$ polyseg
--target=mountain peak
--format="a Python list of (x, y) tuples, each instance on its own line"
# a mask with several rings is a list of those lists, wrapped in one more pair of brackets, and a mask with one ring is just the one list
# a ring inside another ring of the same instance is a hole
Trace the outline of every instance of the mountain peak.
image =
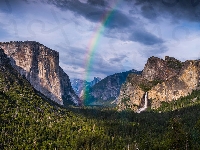
[(160, 58), (152, 56), (148, 59), (146, 64), (145, 65), (142, 75), (143, 77), (144, 78), (150, 81), (157, 80), (165, 80), (171, 77), (176, 75), (180, 70), (181, 62), (172, 57), (166, 56), (164, 60)]
[(101, 82), (101, 78), (97, 77), (93, 77), (95, 78), (90, 82), (86, 81), (87, 80), (76, 79), (72, 79), (71, 84), (72, 82), (72, 87), (77, 95), (78, 95), (80, 98), (82, 94), (83, 95), (84, 92), (82, 91), (85, 90), (87, 88), (89, 88), (93, 86), (99, 82), (100, 80)]
[(90, 85), (91, 87), (98, 83), (100, 80), (101, 82), (101, 78), (97, 77), (94, 77), (93, 81), (90, 82)]

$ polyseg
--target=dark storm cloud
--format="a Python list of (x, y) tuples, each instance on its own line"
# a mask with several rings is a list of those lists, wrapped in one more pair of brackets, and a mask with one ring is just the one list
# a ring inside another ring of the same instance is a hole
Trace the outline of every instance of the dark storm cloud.
[[(168, 17), (174, 19), (183, 19), (191, 21), (200, 21), (200, 0), (123, 0), (129, 2), (129, 7), (131, 8), (141, 6), (141, 9), (139, 13), (144, 17), (153, 20), (157, 18), (158, 17)], [(104, 0), (88, 0), (88, 3), (82, 3), (78, 0), (69, 1), (51, 0), (53, 1), (49, 1), (54, 4), (58, 7), (65, 10), (65, 9), (69, 9), (74, 12), (78, 15), (80, 15), (91, 21), (96, 22), (100, 21), (109, 6), (107, 2)], [(113, 14), (113, 18), (111, 18), (110, 23), (112, 24), (108, 24), (105, 26), (111, 28), (115, 27), (120, 28), (125, 28), (129, 26), (132, 22), (129, 16), (126, 15), (119, 10), (114, 10), (116, 11), (111, 14)], [(132, 10), (129, 11), (132, 12)]]
[(114, 63), (118, 63), (122, 61), (122, 60), (128, 56), (125, 55), (120, 55), (120, 56), (109, 59), (109, 62), (113, 64)]
[[(47, 1), (43, 0), (38, 1), (34, 1), (35, 3), (40, 2), (46, 3), (54, 5), (64, 11), (69, 10), (70, 10), (75, 13), (74, 14), (78, 16), (82, 16), (88, 20), (94, 22), (99, 22), (103, 19), (107, 17), (107, 14), (111, 14), (110, 13), (111, 10), (112, 12), (110, 17), (108, 21), (106, 21), (105, 26), (105, 27), (110, 28), (125, 28), (131, 25), (132, 25), (133, 22), (129, 17), (119, 10), (116, 10), (112, 11), (112, 9), (110, 10), (110, 5), (109, 7), (108, 3), (103, 0), (97, 0), (99, 1), (93, 0), (88, 0), (88, 2), (86, 3), (82, 3), (78, 0), (67, 0), (63, 1), (59, 0), (51, 0)], [(2, 0), (4, 1), (0, 1), (0, 5), (1, 11), (5, 11), (7, 13), (12, 13), (12, 9), (15, 8), (20, 8), (23, 2), (30, 3), (34, 2), (30, 0), (14, 0), (16, 1), (8, 0)], [(18, 10), (18, 13), (20, 13), (20, 10)]]
[(149, 45), (162, 44), (164, 41), (163, 40), (148, 32), (144, 30), (137, 30), (133, 32), (129, 38), (129, 40), (141, 43), (145, 45)]
[(105, 6), (106, 4), (107, 3), (103, 0), (88, 0), (87, 2), (92, 5)]
[[(52, 0), (47, 2), (55, 5), (59, 8), (65, 11), (65, 10), (69, 10), (73, 11), (76, 15), (84, 17), (90, 21), (94, 22), (98, 22), (101, 21), (102, 17), (106, 17), (105, 15), (108, 10), (108, 4), (102, 0), (97, 2), (98, 1), (91, 0), (87, 2), (89, 3), (81, 3), (79, 0), (67, 1)], [(126, 39), (124, 40), (128, 40), (125, 33), (130, 34), (130, 29), (131, 31), (132, 26), (138, 26), (138, 24), (140, 24), (140, 26), (144, 26), (141, 23), (138, 23), (138, 19), (132, 17), (132, 18), (128, 15), (125, 14), (119, 10), (113, 10), (109, 18), (104, 24), (105, 28), (106, 26), (108, 30), (109, 31), (107, 36), (105, 32), (104, 31), (104, 36), (110, 37), (114, 37), (119, 38), (119, 34), (117, 33), (125, 32), (120, 35), (121, 40)], [(129, 40), (135, 41), (146, 45), (152, 45), (158, 43), (160, 43), (164, 42), (160, 39), (149, 33), (143, 28), (144, 31), (136, 31), (130, 36)], [(9, 6), (15, 6), (11, 4), (17, 3), (15, 2), (17, 1), (14, 2), (7, 0), (3, 3), (9, 8)], [(144, 16), (145, 15), (152, 18), (156, 16), (154, 13), (144, 12)], [(142, 6), (145, 11), (150, 11), (154, 9), (153, 7), (146, 6)], [(113, 34), (110, 29), (116, 29), (118, 30), (114, 30)], [(23, 0), (16, 0), (21, 2)], [(45, 1), (41, 0), (41, 3)], [(112, 35), (109, 34), (112, 33)], [(26, 1), (29, 2), (31, 1)]]
[[(105, 23), (106, 24), (102, 24), (106, 27), (110, 29), (116, 28), (121, 29), (121, 28), (125, 28), (129, 27), (129, 26), (134, 24), (134, 21), (133, 21), (127, 16), (118, 10), (114, 10), (113, 9), (111, 17), (110, 15), (108, 19), (108, 21), (107, 19)], [(105, 18), (106, 19), (106, 15), (108, 15), (103, 11), (105, 10), (100, 10), (99, 9), (89, 12), (88, 11), (85, 15), (85, 17), (91, 21), (96, 22), (98, 22), (102, 20), (102, 18)]]
[(174, 19), (178, 19), (176, 20), (182, 19), (192, 21), (196, 21), (196, 22), (200, 21), (200, 0), (128, 0), (132, 6), (141, 6), (141, 13), (145, 18), (152, 19), (156, 19), (158, 16), (163, 17), (168, 17)]
[(157, 18), (157, 14), (155, 10), (152, 6), (147, 6), (145, 5), (141, 7), (142, 13), (143, 16), (150, 19), (156, 19)]
[(0, 5), (1, 11), (7, 13), (11, 13), (12, 12), (12, 8), (9, 0), (1, 0), (0, 3)]
[[(105, 6), (106, 3), (103, 1), (102, 0), (98, 2), (93, 0), (88, 2), (89, 3), (81, 3), (81, 2), (77, 0), (72, 0), (74, 1), (66, 1), (61, 3), (60, 1), (55, 1), (52, 3), (63, 10), (69, 10), (73, 11), (76, 15), (80, 15), (93, 22), (98, 22), (102, 21), (102, 18), (106, 18), (107, 17), (106, 15), (110, 13), (109, 6)], [(109, 18), (109, 20), (105, 22), (105, 27), (110, 28), (125, 28), (133, 24), (133, 22), (129, 17), (119, 10), (114, 10)], [(103, 7), (98, 7), (100, 5)]]

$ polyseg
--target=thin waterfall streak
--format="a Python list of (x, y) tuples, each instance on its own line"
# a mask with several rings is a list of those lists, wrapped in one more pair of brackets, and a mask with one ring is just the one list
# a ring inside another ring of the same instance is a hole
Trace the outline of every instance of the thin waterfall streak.
[(137, 111), (137, 113), (139, 113), (146, 110), (147, 109), (148, 101), (148, 93), (146, 91), (145, 96), (145, 102), (144, 106)]

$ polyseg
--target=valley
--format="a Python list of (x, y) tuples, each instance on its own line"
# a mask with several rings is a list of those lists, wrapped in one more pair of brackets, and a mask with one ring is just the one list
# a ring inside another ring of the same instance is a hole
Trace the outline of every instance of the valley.
[[(5, 54), (4, 49), (0, 49), (0, 105), (1, 109), (0, 124), (1, 129), (0, 140), (0, 148), (3, 149), (81, 149), (128, 149), (198, 149), (200, 146), (200, 91), (198, 87), (185, 96), (169, 101), (161, 101), (158, 108), (152, 109), (152, 105), (153, 99), (150, 99), (149, 92), (153, 87), (162, 84), (158, 70), (151, 83), (145, 79), (137, 78), (144, 75), (144, 71), (140, 72), (130, 71), (125, 73), (119, 73), (101, 80), (93, 86), (97, 91), (114, 87), (123, 90), (125, 85), (132, 85), (140, 83), (144, 85), (139, 87), (144, 94), (139, 109), (135, 111), (129, 108), (120, 110), (117, 102), (112, 108), (109, 104), (115, 99), (107, 100), (103, 100), (108, 103), (104, 105), (99, 105), (89, 106), (83, 104), (78, 106), (73, 103), (65, 103), (65, 105), (61, 105), (34, 87), (30, 81), (29, 75), (25, 75), (13, 64), (12, 59)], [(194, 68), (197, 61), (193, 61), (194, 66), (190, 63), (189, 68)], [(127, 103), (129, 98), (124, 97), (123, 102)], [(113, 83), (117, 82), (117, 86)], [(69, 92), (66, 89), (65, 93)], [(199, 70), (193, 69), (197, 71), (194, 74)]]
[(0, 150), (200, 150), (200, 35), (200, 0), (107, 0), (0, 0)]

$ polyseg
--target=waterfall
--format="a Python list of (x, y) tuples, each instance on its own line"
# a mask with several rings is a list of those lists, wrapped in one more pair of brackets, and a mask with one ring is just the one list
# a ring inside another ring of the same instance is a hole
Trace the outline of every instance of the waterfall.
[(146, 91), (145, 96), (145, 103), (143, 107), (139, 109), (138, 109), (137, 113), (139, 113), (147, 109), (148, 101), (148, 93)]

